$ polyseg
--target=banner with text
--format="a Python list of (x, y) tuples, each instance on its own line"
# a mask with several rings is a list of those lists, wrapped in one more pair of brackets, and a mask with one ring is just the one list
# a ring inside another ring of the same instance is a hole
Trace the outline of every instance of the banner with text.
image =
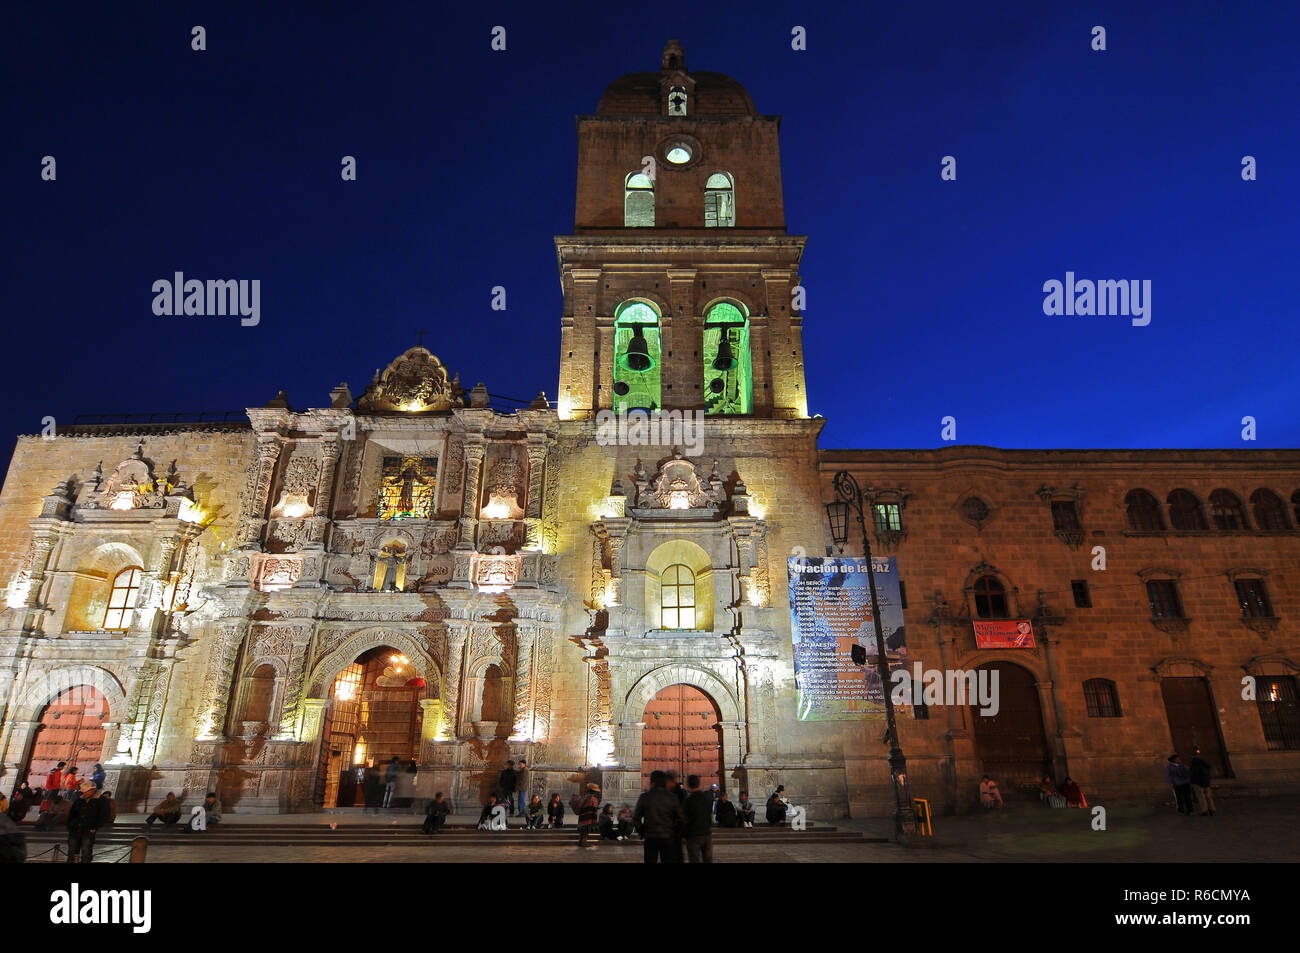
[(1005, 648), (1034, 648), (1035, 644), (1032, 623), (1028, 620), (973, 620), (973, 626), (977, 648), (982, 649)]
[[(836, 721), (864, 719), (884, 715), (884, 698), (878, 666), (866, 559), (854, 557), (793, 557), (788, 560), (790, 610), (799, 720)], [(889, 669), (905, 667), (908, 659), (897, 567), (893, 558), (874, 558), (873, 563)], [(867, 650), (868, 664), (860, 667), (851, 660), (851, 646), (859, 643)]]

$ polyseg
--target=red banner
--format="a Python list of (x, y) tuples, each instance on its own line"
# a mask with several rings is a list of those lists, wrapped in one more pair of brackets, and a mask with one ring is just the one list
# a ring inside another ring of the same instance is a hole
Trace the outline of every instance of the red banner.
[(974, 633), (978, 649), (1006, 648), (1034, 648), (1035, 644), (1032, 622), (1025, 620), (978, 620), (973, 622)]

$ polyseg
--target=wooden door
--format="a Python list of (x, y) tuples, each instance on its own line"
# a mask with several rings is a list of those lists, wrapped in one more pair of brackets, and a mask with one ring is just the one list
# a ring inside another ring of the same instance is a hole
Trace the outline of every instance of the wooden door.
[(688, 774), (699, 775), (702, 789), (716, 783), (725, 791), (720, 713), (712, 699), (704, 692), (690, 685), (676, 684), (658, 692), (647, 706), (643, 715), (642, 757), (643, 789), (649, 787), (649, 775), (653, 770), (674, 771), (683, 785)]
[(101, 693), (91, 686), (81, 685), (64, 690), (42, 713), (29, 765), (33, 787), (41, 786), (47, 773), (60, 761), (66, 762), (68, 767), (76, 766), (82, 780), (88, 780), (95, 764), (103, 760), (104, 722), (108, 716), (107, 704)]
[(1201, 756), (1213, 766), (1216, 777), (1222, 778), (1228, 775), (1217, 715), (1206, 679), (1202, 677), (1167, 677), (1162, 680), (1161, 689), (1168, 719), (1174, 752), (1180, 755), (1185, 763), (1189, 763), (1197, 747), (1201, 748)]
[(1032, 674), (1020, 666), (1007, 663), (995, 663), (979, 667), (984, 671), (998, 671), (998, 714), (990, 716), (981, 715), (979, 706), (971, 706), (969, 713), (973, 726), (973, 735), (976, 753), (982, 762), (982, 773), (988, 774), (1005, 794), (1017, 785), (1035, 784), (1051, 772), (1051, 760), (1044, 732), (1039, 694)]

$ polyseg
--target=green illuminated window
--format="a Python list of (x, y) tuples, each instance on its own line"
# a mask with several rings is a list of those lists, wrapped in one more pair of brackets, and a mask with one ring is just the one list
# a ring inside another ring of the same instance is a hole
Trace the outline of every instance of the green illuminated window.
[(655, 210), (654, 187), (652, 180), (643, 173), (630, 173), (625, 180), (625, 227), (653, 227), (655, 223)]
[(735, 304), (720, 302), (709, 309), (705, 322), (704, 337), (704, 390), (707, 413), (718, 415), (741, 415), (752, 413), (752, 374), (748, 319)]
[(661, 409), (661, 342), (658, 313), (648, 305), (640, 302), (626, 302), (617, 309), (615, 316), (614, 408), (616, 412), (638, 409), (653, 411)]

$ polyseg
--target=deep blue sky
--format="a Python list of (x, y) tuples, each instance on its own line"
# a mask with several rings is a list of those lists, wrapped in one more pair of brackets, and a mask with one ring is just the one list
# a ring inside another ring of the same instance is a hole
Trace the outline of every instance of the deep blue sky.
[[(561, 5), (316, 2), (223, 3), (44, 4), (6, 12), (0, 59), (0, 205), (3, 209), (8, 398), (0, 408), (0, 454), (49, 414), (239, 410), (286, 389), (294, 407), (327, 405), (329, 388), (346, 379), (355, 392), (427, 327), (426, 343), (465, 383), (522, 398), (557, 389), (561, 297), (551, 236), (572, 231), (576, 151), (573, 115), (593, 112), (606, 83), (626, 72), (657, 69), (664, 40), (680, 37), (691, 69), (722, 71), (745, 83), (761, 113), (781, 115), (787, 227), (807, 236), (805, 336), (810, 410), (828, 417), (823, 446), (924, 447), (939, 445), (939, 418), (956, 416), (959, 442), (1018, 447), (1241, 447), (1240, 417), (1257, 417), (1260, 447), (1300, 444), (1296, 329), (1300, 195), (1300, 6), (1293, 2), (847, 4), (826, 10), (787, 2)], [(261, 278), (262, 324), (243, 329), (236, 318), (153, 316), (151, 283), (179, 269), (194, 278)], [(1151, 279), (1152, 324), (1136, 329), (1123, 317), (1045, 317), (1041, 284), (1070, 270), (1082, 277)], [(341, 155), (358, 157), (358, 182), (339, 180)], [(491, 27), (507, 26), (508, 52), (489, 50)], [(957, 156), (957, 182), (939, 180), (942, 155)], [(507, 287), (509, 311), (490, 310), (491, 286)], [(1092, 25), (1108, 28), (1108, 52), (1090, 50)], [(190, 51), (192, 25), (207, 27), (207, 52)], [(1244, 154), (1257, 156), (1259, 181), (1240, 180)], [(56, 156), (58, 181), (40, 181), (40, 158)], [(794, 24), (808, 28), (808, 51), (789, 49)]]

